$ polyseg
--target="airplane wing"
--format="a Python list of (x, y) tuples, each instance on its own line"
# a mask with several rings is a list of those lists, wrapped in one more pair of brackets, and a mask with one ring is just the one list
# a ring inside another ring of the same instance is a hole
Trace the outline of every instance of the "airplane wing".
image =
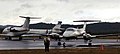
[(0, 37), (6, 37), (13, 36), (11, 34), (0, 34)]
[[(106, 37), (111, 37), (115, 36), (115, 37), (120, 35), (118, 34), (104, 34), (102, 35), (91, 35), (90, 38), (95, 38)], [(76, 38), (78, 39), (83, 39), (83, 36), (79, 36), (79, 37)]]
[(20, 36), (24, 37), (41, 37), (43, 35), (39, 34), (24, 34)]
[(58, 36), (55, 34), (40, 34), (36, 33), (32, 33), (30, 34), (24, 34), (20, 36), (25, 37), (47, 37), (45, 36), (52, 37), (54, 35)]
[(60, 36), (60, 35), (56, 33), (52, 33), (50, 34), (41, 34), (41, 36), (46, 36), (51, 37), (56, 36)]
[[(55, 33), (49, 34), (45, 34), (33, 33), (27, 33), (25, 34), (15, 36), (18, 37), (16, 36), (20, 37), (18, 36), (25, 37), (46, 37), (46, 36), (50, 37), (55, 36), (59, 36), (59, 35)], [(13, 37), (15, 35), (7, 34), (0, 34), (0, 37), (11, 37), (9, 36)]]
[(102, 35), (91, 35), (94, 37), (107, 37), (110, 36), (108, 37), (113, 36), (118, 36), (120, 34), (104, 34)]
[[(27, 37), (36, 37), (43, 36), (41, 34), (37, 34), (33, 33), (34, 34), (28, 34), (18, 35), (16, 36)], [(9, 37), (14, 35), (8, 34), (0, 34), (0, 37)]]

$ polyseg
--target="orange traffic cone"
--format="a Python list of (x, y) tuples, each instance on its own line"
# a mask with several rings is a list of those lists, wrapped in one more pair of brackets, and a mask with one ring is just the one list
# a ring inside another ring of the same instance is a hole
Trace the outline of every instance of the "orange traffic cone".
[(104, 45), (100, 45), (100, 50), (104, 51), (102, 50), (104, 50)]

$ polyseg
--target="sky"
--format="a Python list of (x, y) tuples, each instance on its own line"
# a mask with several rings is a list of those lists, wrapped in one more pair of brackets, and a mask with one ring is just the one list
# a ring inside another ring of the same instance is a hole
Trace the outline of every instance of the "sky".
[(120, 22), (120, 0), (0, 0), (0, 25), (21, 25), (23, 24), (25, 19), (20, 18), (19, 16), (27, 16), (42, 17), (41, 19), (37, 19), (31, 20), (32, 25), (34, 23), (44, 22), (51, 23), (52, 23), (56, 24), (58, 20), (59, 21), (62, 21), (64, 25), (65, 24), (80, 24), (78, 23), (72, 22), (75, 20), (100, 20), (104, 22)]

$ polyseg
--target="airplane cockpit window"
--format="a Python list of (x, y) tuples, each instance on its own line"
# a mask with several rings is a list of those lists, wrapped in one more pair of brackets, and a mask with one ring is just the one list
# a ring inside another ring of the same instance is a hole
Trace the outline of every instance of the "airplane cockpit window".
[(54, 29), (58, 31), (61, 29)]
[(74, 29), (68, 29), (65, 31), (74, 31)]

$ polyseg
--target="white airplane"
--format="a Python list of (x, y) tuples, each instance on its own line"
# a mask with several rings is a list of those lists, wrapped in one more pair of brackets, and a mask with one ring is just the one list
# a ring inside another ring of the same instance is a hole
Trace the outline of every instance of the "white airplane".
[[(35, 36), (43, 37), (44, 36), (49, 36), (49, 37), (57, 39), (60, 35), (60, 33), (63, 31), (60, 31), (64, 28), (61, 28), (61, 25), (62, 21), (58, 21), (58, 25), (57, 23), (52, 29), (29, 29), (31, 30), (27, 33), (31, 33), (28, 35), (32, 36), (32, 34), (37, 34)], [(24, 36), (25, 36), (25, 35), (24, 34)]]
[(91, 40), (92, 42), (91, 38), (93, 37), (97, 37), (95, 36), (93, 36), (87, 33), (86, 32), (86, 28), (87, 22), (102, 22), (99, 20), (81, 20), (77, 21), (73, 21), (76, 22), (84, 22), (83, 28), (78, 29), (80, 28), (67, 28), (65, 32), (63, 34), (63, 38), (66, 38), (67, 40), (71, 39), (75, 39), (82, 38), (86, 41), (85, 42), (89, 41), (89, 43), (87, 44), (91, 45)]
[(56, 40), (59, 39), (60, 35), (61, 36), (62, 31), (60, 31), (64, 29), (62, 28), (61, 27), (62, 21), (58, 21), (58, 24), (54, 27), (53, 28), (49, 33), (49, 30), (47, 34), (48, 36), (51, 35), (51, 38), (56, 39)]
[(15, 27), (9, 26), (11, 27), (7, 27), (2, 31), (2, 35), (1, 33), (0, 36), (5, 37), (5, 39), (13, 40), (12, 39), (12, 37), (19, 37), (19, 40), (22, 40), (22, 35), (26, 34), (29, 30), (29, 27), (30, 19), (39, 19), (36, 17), (30, 17), (20, 16), (18, 17), (25, 18), (26, 19), (23, 25), (21, 26), (23, 27)]

